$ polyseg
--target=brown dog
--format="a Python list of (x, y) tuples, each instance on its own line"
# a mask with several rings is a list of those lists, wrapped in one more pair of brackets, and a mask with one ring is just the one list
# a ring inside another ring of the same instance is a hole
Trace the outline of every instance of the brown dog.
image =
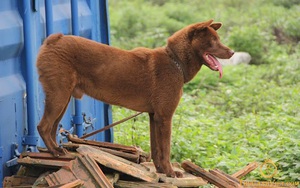
[(37, 61), (37, 65), (40, 81), (45, 92), (45, 111), (38, 128), (39, 133), (48, 149), (55, 156), (63, 155), (67, 152), (56, 144), (56, 131), (59, 123), (66, 109), (71, 97), (80, 98), (85, 94), (110, 104), (122, 106), (137, 111), (149, 113), (150, 121), (151, 145), (151, 153), (157, 172), (164, 173), (169, 177), (181, 176), (180, 172), (174, 172), (170, 163), (170, 149), (172, 116), (182, 95), (183, 84), (189, 82), (197, 73), (203, 64), (215, 71), (219, 71), (222, 77), (222, 67), (215, 57), (226, 59), (231, 57), (234, 52), (220, 42), (216, 31), (221, 27), (221, 23), (213, 23), (209, 21), (190, 25), (178, 31), (168, 39), (167, 46), (154, 49), (138, 48), (128, 51), (101, 44), (81, 37), (73, 36), (65, 36), (61, 34), (53, 34), (46, 39), (40, 50)]

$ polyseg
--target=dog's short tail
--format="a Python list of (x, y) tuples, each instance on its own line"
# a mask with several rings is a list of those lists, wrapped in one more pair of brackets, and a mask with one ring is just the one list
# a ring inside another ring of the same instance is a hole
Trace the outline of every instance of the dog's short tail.
[(48, 37), (46, 39), (44, 42), (44, 44), (49, 45), (54, 44), (65, 35), (61, 34), (63, 33), (55, 33), (57, 34), (52, 34)]

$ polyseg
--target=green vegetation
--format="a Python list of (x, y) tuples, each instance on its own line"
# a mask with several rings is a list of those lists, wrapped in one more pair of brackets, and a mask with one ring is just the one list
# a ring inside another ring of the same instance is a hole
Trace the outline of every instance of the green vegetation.
[[(131, 49), (138, 46), (142, 46), (152, 48), (165, 45), (167, 37), (177, 30), (191, 23), (213, 19), (224, 24), (219, 32), (222, 42), (237, 51), (248, 51), (252, 56), (251, 65), (228, 66), (224, 67), (224, 77), (220, 80), (217, 73), (203, 67), (195, 79), (184, 88), (185, 93), (173, 119), (172, 154), (172, 160), (180, 162), (188, 158), (206, 169), (219, 168), (228, 173), (233, 173), (253, 161), (262, 162), (266, 159), (272, 159), (278, 167), (278, 173), (270, 181), (300, 181), (300, 38), (300, 4), (298, 0), (213, 0), (209, 1), (189, 0), (134, 0), (130, 1), (110, 0), (111, 35), (112, 45), (125, 49)], [(117, 126), (115, 130), (115, 142), (130, 145), (137, 145), (149, 152), (149, 126), (147, 113), (137, 118)], [(113, 116), (116, 121), (135, 113), (123, 108), (113, 107)], [(258, 169), (246, 176), (247, 180), (269, 180), (262, 177)]]

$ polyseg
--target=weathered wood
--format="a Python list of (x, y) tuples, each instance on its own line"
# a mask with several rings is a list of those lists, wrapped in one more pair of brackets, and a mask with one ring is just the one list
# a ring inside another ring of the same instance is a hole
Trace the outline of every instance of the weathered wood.
[[(109, 153), (126, 159), (136, 163), (139, 163), (140, 159), (140, 154), (139, 156), (137, 152), (136, 154), (127, 153), (120, 151), (115, 150), (107, 148), (106, 148), (95, 146), (92, 147), (96, 147), (96, 148)], [(67, 149), (68, 150), (76, 151), (77, 148), (81, 145), (83, 144), (70, 143), (66, 143), (62, 145), (64, 146), (63, 147)]]
[(17, 187), (32, 187), (32, 186), (36, 180), (38, 178), (23, 176), (12, 175), (14, 176), (9, 177), (5, 177), (3, 181), (3, 186), (4, 188)]
[(46, 159), (42, 159), (27, 157), (22, 158), (18, 159), (18, 163), (22, 165), (37, 166), (45, 167), (50, 168), (59, 168), (63, 166), (67, 166), (69, 163), (69, 161), (53, 160)]
[(148, 171), (150, 170), (146, 167), (139, 164), (133, 163), (133, 162), (128, 160), (111, 154), (104, 151), (101, 151), (101, 149), (91, 146), (83, 145), (80, 146), (81, 149), (77, 148), (78, 153), (82, 153), (79, 150), (85, 151), (83, 150), (92, 151), (88, 149), (92, 149), (94, 153), (94, 154), (101, 155), (105, 155), (111, 158), (112, 159), (119, 161), (123, 163), (127, 164), (144, 171)]
[[(181, 168), (179, 163), (172, 163), (172, 166), (175, 171), (179, 171), (182, 172), (183, 176), (182, 178), (174, 178), (168, 177), (164, 174), (158, 174), (160, 181), (166, 183), (170, 183), (174, 185), (174, 186), (183, 187), (197, 187), (208, 184), (207, 183), (206, 181), (205, 181), (200, 177), (195, 176), (186, 172)], [(151, 172), (156, 172), (155, 166), (154, 166), (153, 162), (143, 162), (145, 163), (141, 163), (141, 165), (145, 166), (150, 169)]]
[(217, 172), (222, 174), (233, 181), (237, 183), (240, 183), (240, 179), (234, 177), (228, 174), (227, 174), (219, 169), (215, 169), (216, 172), (217, 170)]
[(239, 178), (239, 179), (246, 175), (257, 168), (258, 167), (258, 163), (257, 162), (253, 162), (251, 163), (250, 163), (245, 167), (237, 172), (231, 175), (232, 177)]
[(113, 172), (115, 173), (109, 173), (111, 174), (107, 173), (105, 175), (111, 184), (114, 185), (118, 180), (119, 182), (120, 177), (120, 173), (119, 173)]
[(78, 159), (82, 162), (84, 166), (88, 171), (90, 174), (98, 184), (99, 186), (100, 184), (101, 188), (110, 188), (114, 187), (112, 185), (100, 168), (93, 158), (92, 158), (90, 154), (86, 154), (81, 157), (78, 157)]
[(116, 188), (142, 188), (140, 187), (145, 188), (177, 188), (177, 186), (175, 186), (169, 183), (154, 183), (144, 182), (140, 182), (134, 181), (136, 182), (130, 181), (123, 181), (121, 180), (117, 182), (114, 186)]
[(69, 165), (62, 168), (56, 172), (53, 173), (46, 176), (45, 179), (48, 183), (49, 187), (50, 186), (64, 185), (75, 181), (79, 179), (83, 181), (84, 182), (83, 187), (96, 188), (100, 187), (107, 188), (113, 188), (112, 184), (111, 184), (102, 171), (95, 161), (88, 155), (90, 154), (83, 154), (83, 156), (79, 156), (74, 160), (70, 161)]
[(200, 177), (217, 186), (220, 188), (233, 188), (235, 187), (231, 185), (227, 182), (223, 180), (218, 177), (217, 177), (210, 173), (198, 166), (189, 161), (185, 160), (187, 161), (182, 162), (181, 167), (188, 172)]
[[(49, 186), (52, 187), (60, 185), (63, 185), (77, 180), (78, 179), (72, 171), (68, 168), (62, 168), (56, 172), (51, 173), (44, 177), (44, 178)], [(73, 164), (73, 160), (71, 163)], [(79, 165), (75, 165), (78, 166), (79, 169)]]
[(80, 154), (89, 153), (91, 157), (92, 157), (100, 164), (105, 166), (106, 167), (113, 169), (131, 176), (148, 182), (158, 182), (158, 177), (156, 173), (151, 172), (141, 165), (136, 164), (129, 161), (120, 157), (115, 156), (103, 151), (94, 148), (90, 146), (82, 145), (77, 150)]
[(242, 186), (237, 182), (236, 182), (229, 178), (225, 175), (224, 174), (219, 172), (220, 171), (214, 170), (210, 170), (209, 172), (213, 175), (228, 183), (230, 185), (236, 188), (243, 188), (243, 186)]
[[(149, 161), (151, 160), (151, 156), (140, 148), (139, 147), (127, 146), (119, 144), (107, 142), (101, 142), (89, 140), (79, 139), (81, 138), (76, 138), (71, 135), (68, 135), (68, 140), (74, 143), (82, 144), (87, 145), (95, 146), (103, 148), (110, 149), (121, 152), (125, 153), (121, 155), (125, 156), (125, 154), (131, 154), (135, 156), (137, 156), (138, 160), (137, 159), (138, 163), (142, 162)], [(131, 157), (133, 157), (132, 155)]]
[(68, 153), (65, 155), (57, 157), (54, 157), (51, 153), (41, 152), (23, 152), (20, 157), (21, 158), (27, 157), (41, 159), (46, 159), (60, 161), (68, 161), (72, 160), (76, 158), (77, 157), (73, 155)]
[[(36, 181), (34, 182), (33, 187), (47, 187), (49, 186), (46, 180), (45, 181), (45, 177), (49, 175), (51, 172), (52, 171), (47, 171), (39, 175)], [(29, 176), (28, 174), (27, 177)]]
[(77, 188), (81, 187), (84, 183), (83, 181), (78, 179), (79, 180), (76, 180), (74, 181), (61, 186), (59, 187), (62, 188), (74, 188), (79, 187)]

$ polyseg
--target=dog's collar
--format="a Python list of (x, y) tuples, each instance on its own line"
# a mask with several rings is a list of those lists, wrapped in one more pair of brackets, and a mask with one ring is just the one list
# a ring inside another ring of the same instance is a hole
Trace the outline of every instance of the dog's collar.
[(184, 81), (185, 79), (185, 74), (181, 65), (179, 61), (177, 60), (176, 59), (176, 58), (174, 54), (171, 49), (167, 46), (166, 45), (166, 49), (167, 53), (171, 59), (172, 61), (176, 66), (181, 73), (183, 77)]
[(181, 72), (183, 73), (183, 71), (179, 63), (179, 62), (172, 58), (171, 57), (172, 61), (173, 63), (174, 61), (174, 63), (180, 71)]

